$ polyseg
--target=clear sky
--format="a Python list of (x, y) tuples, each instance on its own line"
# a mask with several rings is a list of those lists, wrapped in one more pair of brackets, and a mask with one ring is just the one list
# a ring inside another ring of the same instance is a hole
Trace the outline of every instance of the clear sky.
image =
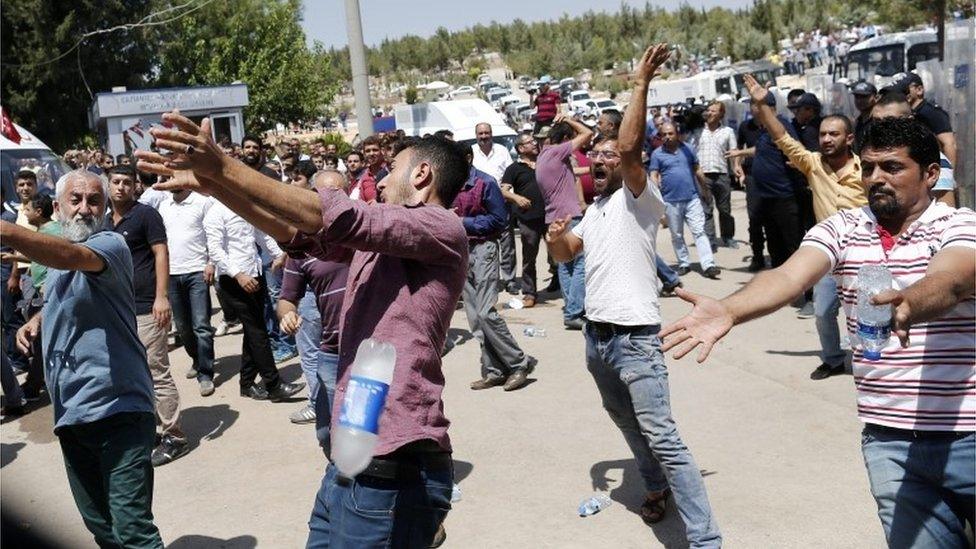
[[(479, 24), (487, 24), (494, 20), (504, 24), (518, 18), (528, 22), (558, 19), (564, 13), (572, 16), (591, 11), (617, 12), (622, 0), (360, 0), (360, 5), (365, 43), (372, 47), (387, 37), (396, 38), (409, 34), (425, 37), (432, 35), (438, 27), (443, 26), (452, 32)], [(315, 39), (330, 47), (343, 48), (347, 43), (344, 0), (304, 0), (304, 29), (310, 45)], [(736, 9), (750, 6), (753, 0), (687, 0), (691, 6), (708, 8), (720, 6)], [(623, 0), (626, 4), (643, 8), (645, 1)], [(654, 2), (654, 5), (677, 6), (678, 2)]]

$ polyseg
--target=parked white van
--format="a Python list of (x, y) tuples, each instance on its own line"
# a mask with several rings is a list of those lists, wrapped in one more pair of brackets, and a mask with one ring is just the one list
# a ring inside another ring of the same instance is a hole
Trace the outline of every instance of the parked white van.
[(493, 133), (493, 140), (506, 146), (510, 152), (514, 152), (514, 142), (517, 134), (505, 121), (502, 115), (494, 110), (488, 103), (480, 99), (462, 99), (458, 100), (424, 103), (397, 106), (395, 112), (396, 129), (402, 129), (409, 136), (421, 136), (434, 133), (445, 128), (453, 133), (455, 141), (472, 145), (476, 139), (475, 128), (477, 124), (484, 122), (491, 125)]
[(56, 181), (69, 170), (62, 160), (52, 152), (50, 148), (39, 139), (23, 127), (13, 124), (20, 137), (19, 142), (13, 141), (6, 136), (0, 134), (0, 183), (3, 187), (5, 198), (10, 201), (16, 198), (15, 188), (16, 173), (23, 169), (28, 169), (36, 173), (38, 182), (38, 192), (53, 195)]

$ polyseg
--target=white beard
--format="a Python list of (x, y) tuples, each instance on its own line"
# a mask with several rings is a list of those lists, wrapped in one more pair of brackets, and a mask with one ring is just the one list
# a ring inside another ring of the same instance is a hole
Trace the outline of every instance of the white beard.
[(62, 229), (62, 236), (72, 242), (76, 243), (85, 241), (101, 227), (105, 217), (90, 217), (86, 218), (76, 214), (74, 219), (68, 220), (63, 218), (59, 219)]

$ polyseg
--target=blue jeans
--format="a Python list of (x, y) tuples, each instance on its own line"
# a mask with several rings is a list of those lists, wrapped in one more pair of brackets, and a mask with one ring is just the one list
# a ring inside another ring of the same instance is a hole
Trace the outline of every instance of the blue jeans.
[(666, 202), (666, 213), (673, 246), (680, 266), (689, 268), (691, 263), (688, 247), (684, 239), (684, 225), (686, 221), (692, 233), (702, 270), (715, 265), (710, 240), (705, 231), (705, 213), (700, 199), (696, 197), (688, 201), (676, 202)]
[(722, 538), (712, 514), (701, 474), (690, 452), (681, 439), (671, 414), (668, 375), (660, 345), (657, 326), (649, 326), (629, 332), (608, 333), (591, 322), (585, 328), (587, 367), (599, 390), (604, 408), (621, 431), (636, 460), (647, 491), (659, 491), (670, 486), (680, 515), (684, 522), (690, 547), (720, 547)]
[(308, 549), (413, 548), (429, 547), (438, 528), (451, 508), (453, 473), (450, 469), (438, 471), (421, 471), (421, 478), (411, 482), (386, 480), (360, 475), (354, 479), (340, 479), (335, 465), (329, 464), (315, 500), (309, 523)]
[(320, 346), (322, 330), (320, 313), (317, 307), (315, 294), (309, 289), (298, 303), (298, 314), (301, 318), (302, 324), (295, 338), (300, 360), (300, 364), (307, 383), (309, 395), (309, 404), (314, 408), (319, 385), (317, 376), (318, 366), (320, 359)]
[(214, 379), (214, 329), (211, 324), (212, 307), (209, 286), (204, 280), (202, 272), (170, 275), (168, 293), (173, 318), (184, 348), (191, 359), (193, 367), (198, 373), (197, 377), (198, 381)]
[(25, 319), (16, 306), (17, 302), (23, 298), (19, 292), (15, 294), (8, 291), (6, 283), (12, 268), (9, 264), (3, 264), (3, 268), (0, 268), (0, 313), (2, 313), (2, 345), (10, 360), (11, 366), (22, 370), (27, 368), (28, 360), (17, 348), (15, 338), (17, 330), (25, 324)]
[(316, 435), (321, 447), (325, 449), (327, 456), (330, 445), (330, 428), (336, 383), (339, 354), (325, 352), (320, 350), (318, 367), (316, 375), (317, 391), (325, 387), (325, 393), (316, 395), (315, 405), (316, 419)]
[(655, 256), (656, 262), (656, 269), (658, 278), (666, 285), (671, 286), (676, 286), (680, 281), (678, 274), (658, 255)]
[(958, 438), (949, 436), (931, 439), (914, 437), (909, 431), (904, 434), (885, 430), (867, 423), (862, 434), (862, 449), (871, 488), (889, 548), (969, 547), (965, 532), (966, 521), (972, 523), (976, 508), (973, 503), (976, 498), (976, 436), (973, 432)]
[(296, 343), (295, 338), (281, 332), (276, 313), (276, 306), (280, 293), (283, 272), (271, 270), (271, 260), (261, 248), (260, 255), (264, 263), (263, 268), (267, 286), (267, 298), (265, 302), (264, 315), (273, 354), (286, 353), (293, 354), (296, 350)]
[(817, 331), (821, 348), (821, 359), (823, 363), (832, 366), (844, 365), (845, 353), (841, 347), (840, 333), (837, 322), (837, 316), (840, 309), (840, 302), (838, 294), (836, 281), (833, 276), (827, 274), (817, 282), (813, 289), (813, 300)]
[[(564, 263), (557, 263), (557, 272), (564, 300), (563, 315), (564, 321), (568, 321), (582, 318), (584, 314), (585, 288), (585, 259), (582, 252), (576, 258)], [(574, 217), (566, 231), (576, 226), (580, 221), (582, 217)]]

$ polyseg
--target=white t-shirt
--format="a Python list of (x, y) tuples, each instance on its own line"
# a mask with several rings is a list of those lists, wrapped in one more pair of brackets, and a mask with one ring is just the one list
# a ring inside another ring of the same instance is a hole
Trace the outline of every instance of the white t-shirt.
[(656, 238), (660, 218), (666, 209), (659, 188), (648, 179), (646, 190), (636, 198), (625, 185), (608, 197), (599, 196), (587, 209), (581, 222), (572, 229), (573, 233), (583, 241), (585, 257), (585, 307), (587, 318), (591, 320), (629, 326), (660, 325), (661, 321), (658, 299), (658, 282), (656, 270)]
[(208, 263), (209, 259), (204, 221), (206, 214), (213, 203), (213, 199), (192, 191), (182, 202), (176, 202), (171, 193), (163, 193), (157, 209), (165, 224), (169, 251), (170, 274), (175, 275), (202, 272)]
[(491, 150), (488, 155), (484, 154), (476, 142), (471, 146), (473, 151), (473, 164), (475, 168), (488, 174), (495, 178), (496, 181), (501, 182), (502, 176), (509, 165), (513, 163), (511, 156), (507, 148), (503, 145), (494, 142)]

